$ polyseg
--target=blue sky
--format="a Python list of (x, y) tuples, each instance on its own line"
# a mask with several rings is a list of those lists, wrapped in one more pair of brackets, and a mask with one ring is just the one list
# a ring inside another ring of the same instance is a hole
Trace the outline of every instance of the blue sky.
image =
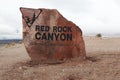
[(120, 0), (62, 0), (64, 1), (60, 0), (2, 0), (0, 4), (0, 39), (15, 38), (22, 38), (22, 19), (21, 14), (19, 10), (20, 7), (37, 8), (44, 8), (57, 9), (63, 16), (69, 20), (70, 20), (79, 26), (82, 30), (85, 36), (86, 35), (93, 33), (100, 33), (110, 35), (116, 34), (120, 34)]

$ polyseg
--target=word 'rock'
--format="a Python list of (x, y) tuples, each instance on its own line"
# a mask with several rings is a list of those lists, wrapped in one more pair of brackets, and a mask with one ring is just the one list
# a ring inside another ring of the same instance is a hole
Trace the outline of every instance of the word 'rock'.
[(86, 55), (84, 40), (83, 41), (82, 33), (81, 29), (73, 23), (74, 22), (69, 21), (62, 16), (57, 10), (53, 9), (46, 9), (42, 8), (38, 9), (26, 8), (20, 8), (21, 13), (22, 13), (23, 31), (23, 41), (26, 49), (32, 61), (39, 62), (39, 63), (46, 62), (55, 62), (73, 58), (76, 58), (85, 59)]

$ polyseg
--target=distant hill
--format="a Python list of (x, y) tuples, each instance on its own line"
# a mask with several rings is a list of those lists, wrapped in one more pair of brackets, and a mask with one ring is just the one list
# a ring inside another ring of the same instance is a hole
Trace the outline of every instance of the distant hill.
[(18, 43), (22, 41), (22, 39), (8, 39), (4, 40), (0, 40), (0, 44), (7, 44), (13, 42)]

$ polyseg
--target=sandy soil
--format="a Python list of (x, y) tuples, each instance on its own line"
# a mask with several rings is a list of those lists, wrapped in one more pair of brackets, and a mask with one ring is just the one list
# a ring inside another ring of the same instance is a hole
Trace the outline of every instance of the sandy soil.
[(85, 61), (71, 60), (61, 64), (33, 64), (30, 60), (29, 56), (28, 56), (23, 44), (7, 45), (3, 46), (5, 47), (0, 47), (0, 80), (120, 80), (120, 38), (104, 38), (88, 37), (84, 37), (85, 42), (86, 46), (87, 58)]

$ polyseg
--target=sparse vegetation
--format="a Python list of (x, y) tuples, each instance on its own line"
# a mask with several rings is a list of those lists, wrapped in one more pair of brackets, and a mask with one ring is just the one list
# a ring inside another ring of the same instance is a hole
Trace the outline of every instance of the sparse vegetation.
[(21, 44), (24, 42), (20, 41), (17, 43)]
[(8, 48), (14, 46), (15, 46), (16, 43), (14, 42), (13, 42), (6, 44), (6, 46), (4, 47)]
[(102, 37), (102, 33), (101, 35), (100, 33), (95, 36), (97, 37)]

